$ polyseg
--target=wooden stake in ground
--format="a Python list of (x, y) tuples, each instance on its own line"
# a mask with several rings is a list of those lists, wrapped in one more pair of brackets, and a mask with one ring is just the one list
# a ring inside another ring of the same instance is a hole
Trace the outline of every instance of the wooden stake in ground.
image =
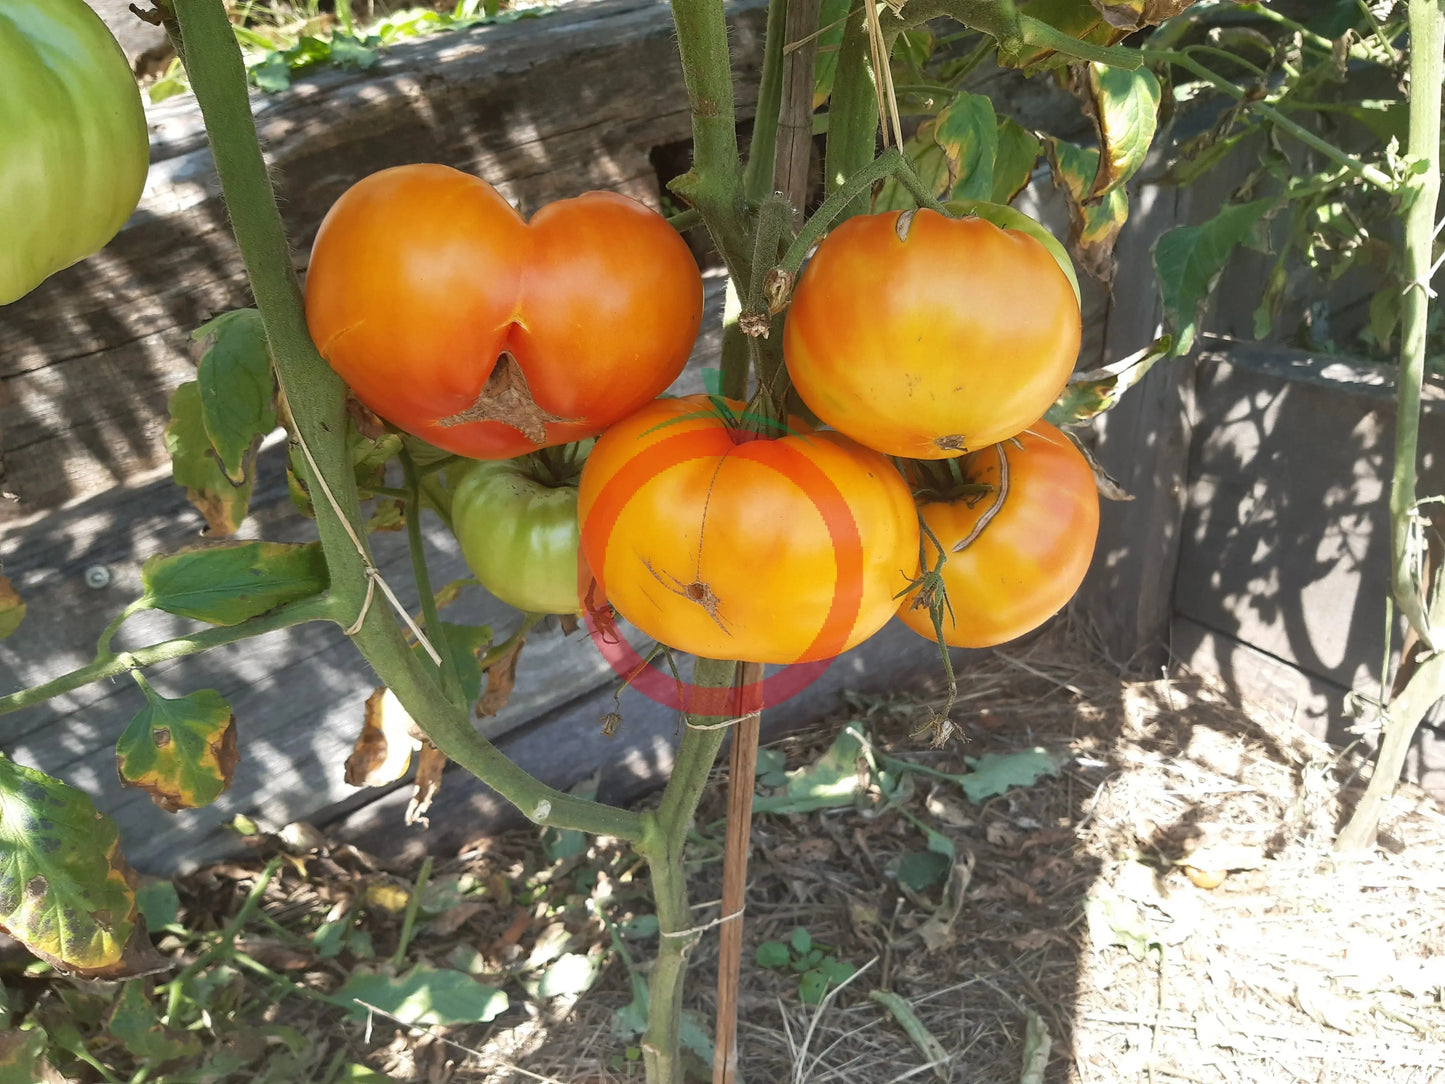
[(737, 1068), (737, 1011), (753, 795), (760, 725), (762, 664), (746, 663), (739, 667), (738, 721), (734, 726), (728, 787), (727, 827), (721, 907), (715, 1052), (713, 1084), (735, 1084)]

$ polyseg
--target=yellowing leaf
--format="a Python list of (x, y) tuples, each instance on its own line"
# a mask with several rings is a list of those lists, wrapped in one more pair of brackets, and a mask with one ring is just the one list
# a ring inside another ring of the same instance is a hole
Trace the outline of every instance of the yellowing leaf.
[(41, 772), (0, 756), (0, 925), (34, 952), (68, 969), (104, 969), (118, 963), (136, 926), (136, 905), (128, 868), (119, 852), (118, 831), (113, 821), (97, 811), (87, 795)]
[(178, 699), (163, 698), (146, 686), (147, 705), (133, 718), (117, 743), (117, 769), (123, 783), (147, 790), (155, 804), (169, 812), (202, 807), (215, 801), (230, 785), (239, 760), (235, 722), (229, 704), (214, 690), (203, 690)]
[(204, 516), (210, 533), (218, 537), (234, 535), (247, 513), (254, 483), (249, 475), (239, 484), (233, 483), (227, 476), (210, 442), (204, 423), (200, 387), (196, 380), (179, 385), (172, 394), (168, 403), (170, 418), (164, 430), (165, 445), (171, 457), (173, 477), (176, 483), (186, 488), (188, 498)]
[(1143, 165), (1154, 137), (1161, 94), (1160, 83), (1149, 69), (1131, 70), (1094, 63), (1087, 66), (1087, 99), (1096, 124), (1103, 153), (1100, 157), (1097, 171), (1090, 194), (1091, 199), (1106, 195), (1121, 186)]
[(1123, 188), (1116, 188), (1098, 200), (1091, 195), (1099, 167), (1099, 151), (1049, 136), (1044, 139), (1056, 183), (1065, 193), (1071, 214), (1069, 246), (1079, 263), (1093, 276), (1106, 284), (1112, 281), (1115, 268), (1113, 252), (1116, 239), (1128, 216), (1128, 200)]
[(361, 732), (345, 765), (345, 780), (347, 784), (359, 787), (383, 786), (401, 779), (409, 768), (412, 753), (421, 746), (421, 740), (417, 737), (413, 720), (388, 687), (379, 687), (367, 698)]

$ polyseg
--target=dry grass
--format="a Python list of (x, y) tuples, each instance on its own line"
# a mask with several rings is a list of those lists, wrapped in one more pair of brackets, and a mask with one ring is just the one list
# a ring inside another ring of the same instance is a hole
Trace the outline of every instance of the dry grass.
[[(1129, 684), (1054, 638), (997, 654), (965, 676), (965, 700), (956, 714), (970, 740), (934, 751), (909, 732), (928, 710), (927, 693), (856, 702), (843, 718), (783, 741), (790, 769), (814, 761), (846, 720), (862, 725), (879, 750), (950, 774), (965, 771), (964, 757), (1041, 746), (1071, 756), (1059, 775), (972, 806), (954, 784), (917, 774), (895, 804), (863, 798), (853, 808), (756, 819), (739, 1024), (742, 1077), (757, 1084), (878, 1084), (905, 1080), (1016, 1084), (1023, 1069), (1026, 1020), (1038, 1013), (1052, 1037), (1049, 1082), (1445, 1081), (1445, 814), (1409, 787), (1396, 798), (1378, 851), (1346, 862), (1328, 849), (1339, 814), (1335, 779), (1344, 773), (1331, 751), (1197, 678)], [(397, 1080), (589, 1084), (642, 1079), (611, 1029), (612, 1013), (631, 998), (625, 966), (614, 958), (597, 986), (584, 996), (516, 1006), (492, 1025), (422, 1032), (375, 1023), (368, 1044), (358, 1033), (347, 1041)], [(609, 940), (575, 878), (599, 866), (614, 922), (646, 908), (629, 856), (607, 846), (549, 866), (526, 833), (485, 842), (440, 869), (518, 886), (541, 877), (552, 889), (524, 905), (513, 891), (494, 895), (452, 931), (421, 933), (411, 952), (439, 963), (459, 943), (475, 944), (498, 968), (528, 952), (549, 925), (566, 924), (573, 952)], [(785, 939), (797, 925), (863, 971), (817, 1009), (800, 1003), (795, 976), (752, 965), (758, 942)], [(702, 803), (692, 874), (699, 924), (717, 915), (724, 794), (721, 777)], [(920, 893), (898, 885), (896, 859), (924, 848), (925, 836), (904, 811), (953, 842), (957, 861), (953, 883)], [(933, 1065), (867, 993), (880, 987), (902, 995), (948, 1056)], [(280, 885), (267, 910), (334, 908), (338, 891), (313, 859), (311, 879)], [(706, 1017), (712, 1010), (716, 933), (704, 937), (694, 957), (689, 1005)], [(1191, 883), (1193, 876), (1223, 878), (1212, 890)], [(643, 963), (656, 943), (643, 941), (632, 952)], [(378, 948), (385, 951), (389, 925), (379, 918)]]

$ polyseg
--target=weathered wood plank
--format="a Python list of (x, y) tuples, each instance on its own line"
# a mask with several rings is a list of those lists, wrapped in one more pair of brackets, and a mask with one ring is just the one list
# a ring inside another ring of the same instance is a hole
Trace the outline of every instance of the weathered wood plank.
[[(378, 168), (413, 161), (441, 161), (488, 177), (524, 210), (591, 188), (613, 188), (656, 205), (658, 189), (650, 148), (687, 138), (690, 128), (668, 7), (653, 0), (606, 0), (576, 4), (546, 18), (440, 36), (394, 47), (367, 73), (322, 72), (283, 94), (254, 99), (258, 129), (274, 174), (299, 265), (327, 208), (350, 183)], [(247, 293), (193, 100), (173, 100), (152, 109), (153, 163), (143, 203), (116, 240), (99, 255), (59, 274), (21, 302), (0, 310), (0, 423), (9, 487), (22, 502), (0, 506), (0, 521), (19, 525), (61, 504), (165, 467), (161, 435), (166, 397), (188, 373), (189, 331), (215, 312), (247, 303)], [(729, 15), (741, 116), (751, 110), (761, 49), (764, 0), (737, 0)]]
[[(1099, 539), (1090, 572), (1074, 604), (1091, 622), (1106, 653), (1122, 668), (1155, 671), (1165, 659), (1190, 434), (1189, 405), (1192, 374), (1187, 361), (1159, 364), (1093, 426), (1093, 451), (1102, 466), (1134, 499), (1126, 502), (1102, 501)], [(1117, 249), (1119, 270), (1108, 312), (1102, 361), (1110, 363), (1143, 348), (1159, 333), (1162, 314), (1150, 253), (1159, 234), (1179, 223), (1188, 211), (1177, 188), (1146, 183), (1131, 191), (1131, 214)]]
[[(1386, 502), (1393, 449), (1393, 373), (1387, 368), (1278, 348), (1210, 340), (1201, 352), (1197, 401), (1199, 438), (1193, 451), (1175, 605), (1179, 613), (1345, 688), (1376, 685), (1383, 654), (1389, 552)], [(1445, 420), (1439, 390), (1431, 389), (1431, 402), (1422, 419), (1422, 494), (1445, 490)]]
[[(1215, 672), (1246, 694), (1294, 701), (1287, 713), (1314, 735), (1339, 743), (1350, 741), (1344, 698), (1351, 689), (1376, 698), (1386, 646), (1386, 600), (1390, 559), (1387, 503), (1393, 448), (1395, 370), (1391, 367), (1272, 346), (1209, 337), (1201, 346), (1197, 388), (1197, 423), (1175, 594), (1174, 654), (1193, 670)], [(1421, 494), (1445, 492), (1445, 389), (1427, 385), (1421, 427)], [(1407, 772), (1429, 789), (1445, 795), (1445, 737), (1427, 725), (1417, 736)]]
[[(1355, 739), (1348, 728), (1351, 721), (1345, 712), (1345, 699), (1349, 689), (1269, 654), (1225, 632), (1205, 626), (1188, 617), (1176, 616), (1172, 629), (1172, 648), (1177, 664), (1192, 672), (1219, 676), (1244, 702), (1255, 704), (1279, 718), (1290, 720), (1314, 737), (1341, 747)], [(1437, 797), (1445, 796), (1445, 735), (1438, 722), (1420, 727), (1405, 765), (1404, 777)]]

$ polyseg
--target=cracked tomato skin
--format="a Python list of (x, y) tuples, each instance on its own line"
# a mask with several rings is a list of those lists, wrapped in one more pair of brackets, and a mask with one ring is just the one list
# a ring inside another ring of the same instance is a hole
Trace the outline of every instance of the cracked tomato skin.
[(688, 247), (661, 216), (625, 196), (598, 191), (545, 205), (527, 222), (485, 181), (446, 166), (421, 164), (395, 167), (367, 176), (344, 193), (324, 218), (312, 250), (306, 289), (307, 324), (320, 352), (366, 406), (399, 428), (449, 451), (480, 459), (508, 458), (594, 435), (655, 397), (677, 378), (700, 329), (703, 284)]
[(998, 227), (980, 217), (949, 218), (924, 208), (907, 219), (898, 211), (851, 217), (825, 237), (797, 283), (786, 318), (783, 354), (795, 388), (812, 411), (827, 424), (886, 454), (918, 459), (951, 458), (1010, 437), (1041, 417), (1065, 386), (1077, 357), (1081, 335), (1080, 311), (1072, 283), (1047, 247), (1026, 232)]
[[(943, 637), (950, 646), (977, 648), (995, 646), (1024, 635), (1058, 612), (1078, 590), (1092, 559), (1099, 526), (1099, 502), (1093, 472), (1082, 454), (1062, 432), (1041, 420), (1011, 440), (972, 453), (960, 463), (966, 481), (999, 487), (1002, 455), (1008, 458), (1008, 491), (1002, 506), (961, 553), (952, 548), (972, 534), (994, 504), (994, 495), (921, 503), (919, 513), (949, 555), (941, 573), (952, 612), (944, 611)], [(905, 599), (898, 616), (911, 629), (932, 641), (936, 635), (928, 608), (915, 608), (916, 591)], [(935, 564), (938, 550), (925, 536), (924, 553), (928, 570)]]
[(917, 565), (919, 536), (915, 509), (906, 483), (889, 460), (837, 432), (809, 432), (803, 422), (791, 420), (792, 434), (770, 440), (734, 430), (701, 395), (656, 401), (606, 431), (591, 451), (581, 477), (578, 508), (584, 557), (617, 612), (652, 637), (668, 645), (703, 657), (783, 664), (831, 658), (877, 632), (897, 609), (896, 595), (908, 586), (903, 570)]

